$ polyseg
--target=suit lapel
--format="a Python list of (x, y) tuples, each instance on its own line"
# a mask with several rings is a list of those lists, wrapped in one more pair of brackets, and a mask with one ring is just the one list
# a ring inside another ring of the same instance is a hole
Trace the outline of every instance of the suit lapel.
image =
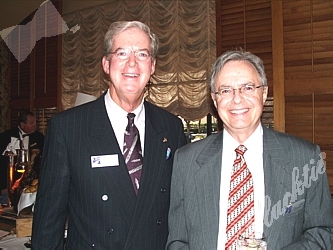
[(206, 144), (206, 146), (198, 156), (196, 161), (200, 167), (199, 171), (195, 175), (196, 190), (198, 205), (200, 216), (200, 220), (202, 224), (202, 230), (204, 242), (204, 249), (216, 249), (219, 226), (219, 210), (220, 192), (221, 170), (222, 149), (223, 139), (223, 133), (221, 132), (216, 136), (212, 136), (212, 142)]
[(30, 134), (29, 137), (29, 149), (32, 150), (30, 149), (34, 149), (36, 148), (41, 149), (41, 146), (43, 145), (40, 145), (41, 143), (37, 134), (35, 133), (37, 132)]
[(14, 137), (20, 139), (20, 131), (18, 127), (17, 127), (14, 132), (11, 136), (12, 137)]
[(136, 202), (136, 197), (126, 166), (112, 127), (108, 118), (104, 102), (104, 94), (102, 97), (95, 101), (95, 103), (89, 111), (89, 113), (91, 124), (89, 128), (91, 132), (86, 138), (86, 142), (89, 147), (89, 152), (91, 152), (91, 156), (98, 155), (118, 155), (119, 166), (104, 168), (101, 172), (101, 178), (109, 192), (111, 197), (118, 206), (119, 211), (121, 211), (128, 224), (130, 224), (132, 219)]
[(283, 229), (282, 220), (277, 219), (283, 211), (280, 210), (286, 208), (282, 207), (283, 204), (283, 198), (286, 193), (289, 186), (287, 182), (292, 175), (285, 168), (291, 160), (289, 154), (280, 143), (275, 132), (263, 126), (263, 139), (264, 137), (263, 146), (264, 149), (263, 154), (263, 160), (265, 184), (265, 200), (264, 223), (264, 233), (267, 238), (268, 242), (276, 242), (281, 230)]

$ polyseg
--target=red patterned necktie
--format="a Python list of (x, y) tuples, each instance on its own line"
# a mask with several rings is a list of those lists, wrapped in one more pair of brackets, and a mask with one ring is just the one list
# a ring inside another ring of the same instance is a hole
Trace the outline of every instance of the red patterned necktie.
[(233, 165), (232, 173), (231, 177), (229, 194), (227, 218), (226, 241), (225, 249), (236, 249), (237, 240), (241, 236), (251, 236), (254, 232), (254, 196), (253, 181), (252, 176), (248, 168), (243, 155), (247, 149), (244, 145), (240, 145), (239, 147), (235, 149), (236, 154), (236, 158)]
[(126, 165), (133, 184), (134, 189), (137, 195), (139, 188), (143, 159), (142, 158), (142, 153), (140, 139), (139, 132), (137, 128), (134, 124), (134, 120), (135, 114), (129, 112), (127, 116), (128, 120), (128, 124), (125, 131), (124, 140), (124, 148), (123, 153)]

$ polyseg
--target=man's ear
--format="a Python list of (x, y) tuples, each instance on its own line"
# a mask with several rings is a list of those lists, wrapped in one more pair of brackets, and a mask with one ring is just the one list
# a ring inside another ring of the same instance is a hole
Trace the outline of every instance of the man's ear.
[(211, 97), (213, 101), (215, 108), (217, 108), (216, 97), (217, 96), (213, 93), (211, 93)]
[(20, 122), (19, 126), (25, 133), (25, 128), (26, 124), (24, 122)]
[(151, 74), (152, 76), (154, 74), (156, 65), (156, 60), (154, 57), (152, 60)]
[(263, 103), (264, 105), (267, 98), (268, 94), (268, 86), (265, 86), (263, 90)]
[(102, 59), (102, 66), (105, 73), (108, 74), (110, 73), (110, 61), (104, 56)]

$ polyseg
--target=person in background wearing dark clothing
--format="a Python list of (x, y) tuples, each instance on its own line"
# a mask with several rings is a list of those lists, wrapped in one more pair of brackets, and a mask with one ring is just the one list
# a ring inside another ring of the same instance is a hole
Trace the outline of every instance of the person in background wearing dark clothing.
[[(9, 145), (11, 145), (16, 149), (27, 149), (30, 155), (32, 149), (37, 149), (41, 151), (35, 159), (34, 169), (38, 175), (39, 169), (39, 164), (44, 144), (44, 135), (40, 132), (36, 130), (36, 119), (33, 113), (29, 111), (20, 111), (18, 118), (18, 126), (5, 131), (0, 134), (0, 174), (1, 182), (0, 180), (1, 198), (1, 205), (7, 205), (7, 197), (8, 193), (7, 186), (8, 177), (7, 170), (9, 166), (9, 157), (4, 155), (4, 152), (9, 149)], [(22, 174), (15, 172), (14, 181), (20, 178)]]
[(182, 121), (174, 115), (144, 100), (145, 89), (155, 69), (158, 40), (146, 25), (137, 21), (126, 22), (122, 21), (111, 24), (106, 34), (104, 42), (105, 49), (102, 64), (104, 71), (111, 79), (109, 90), (96, 100), (73, 108), (53, 116), (48, 125), (33, 221), (32, 249), (62, 249), (65, 224), (68, 217), (68, 226), (66, 244), (66, 249), (164, 249), (168, 233), (168, 216), (170, 197), (170, 186), (174, 151), (186, 144)]

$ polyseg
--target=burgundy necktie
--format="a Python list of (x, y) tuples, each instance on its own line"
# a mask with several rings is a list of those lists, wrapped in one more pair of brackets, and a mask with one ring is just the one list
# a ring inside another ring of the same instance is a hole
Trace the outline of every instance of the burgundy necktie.
[(243, 156), (246, 150), (247, 150), (245, 146), (241, 145), (235, 149), (236, 153), (236, 158), (234, 162), (231, 178), (230, 185), (228, 205), (227, 219), (226, 240), (225, 249), (236, 249), (237, 240), (240, 236), (244, 236), (248, 237), (254, 234), (254, 196), (253, 181), (252, 176), (248, 168)]
[(134, 120), (135, 114), (129, 112), (127, 116), (128, 120), (128, 124), (125, 131), (124, 140), (124, 144), (123, 153), (126, 165), (133, 184), (134, 189), (137, 195), (139, 188), (143, 159), (142, 158), (142, 153), (140, 139), (139, 132), (137, 128), (134, 124)]

